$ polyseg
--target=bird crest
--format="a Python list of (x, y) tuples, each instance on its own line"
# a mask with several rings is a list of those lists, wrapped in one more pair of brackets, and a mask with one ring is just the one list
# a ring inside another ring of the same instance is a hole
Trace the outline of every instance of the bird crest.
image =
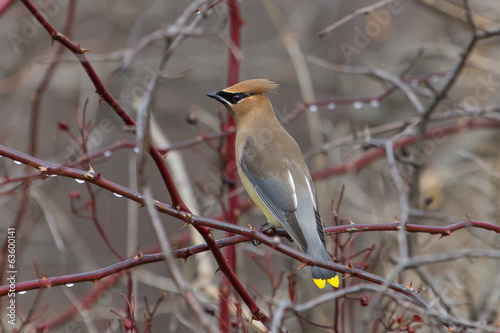
[(260, 94), (270, 92), (276, 92), (279, 85), (277, 83), (270, 81), (266, 79), (251, 79), (249, 80), (243, 81), (236, 84), (225, 89), (223, 91), (234, 93)]

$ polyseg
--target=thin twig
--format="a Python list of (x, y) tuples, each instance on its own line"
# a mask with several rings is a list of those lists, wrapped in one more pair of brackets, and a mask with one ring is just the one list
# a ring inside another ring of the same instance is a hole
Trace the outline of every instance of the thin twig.
[(324, 29), (318, 32), (317, 36), (322, 37), (331, 32), (342, 25), (352, 20), (357, 17), (371, 12), (381, 7), (385, 6), (396, 0), (382, 0), (380, 1), (368, 6), (356, 9), (351, 13)]

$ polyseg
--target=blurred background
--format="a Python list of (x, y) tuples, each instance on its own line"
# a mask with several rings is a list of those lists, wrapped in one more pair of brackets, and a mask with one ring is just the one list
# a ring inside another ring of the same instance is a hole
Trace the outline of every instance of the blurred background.
[[(366, 165), (352, 165), (341, 173), (321, 173), (365, 157), (375, 143), (399, 137), (418, 136), (419, 131), (457, 127), (448, 134), (419, 139), (418, 144), (405, 146), (394, 154), (410, 210), (406, 222), (440, 227), (469, 218), (499, 225), (500, 165), (498, 143), (499, 37), (483, 38), (466, 51), (473, 35), (464, 2), (447, 0), (391, 1), (238, 1), (242, 24), (240, 48), (229, 38), (229, 16), (226, 2), (187, 1), (103, 1), (41, 0), (32, 2), (55, 28), (80, 45), (105, 86), (134, 119), (146, 96), (151, 96), (151, 137), (156, 147), (169, 150), (165, 161), (188, 207), (197, 214), (224, 220), (230, 184), (224, 171), (226, 136), (185, 146), (189, 140), (220, 132), (229, 115), (204, 94), (227, 87), (229, 49), (240, 62), (239, 79), (264, 78), (280, 83), (278, 93), (269, 96), (280, 120), (295, 112), (298, 116), (285, 127), (301, 146), (315, 180), (325, 228), (337, 223), (392, 223), (404, 213), (397, 185), (385, 155)], [(0, 144), (46, 161), (88, 170), (88, 156), (93, 169), (107, 179), (129, 188), (137, 190), (135, 136), (106, 103), (101, 102), (89, 77), (73, 54), (60, 48), (20, 1), (0, 11)], [(125, 258), (133, 257), (138, 251), (160, 252), (146, 209), (108, 191), (64, 177), (30, 177), (34, 170), (0, 157), (0, 240), (3, 247), (6, 228), (17, 225), (17, 281), (93, 271), (120, 261), (103, 240), (95, 225), (97, 219), (107, 236)], [(498, 233), (469, 227), (443, 238), (427, 233), (413, 234), (407, 238), (413, 255), (434, 255), (456, 250), (472, 249), (491, 254), (485, 257), (438, 262), (401, 272), (393, 281), (418, 288), (425, 298), (450, 315), (498, 328), (500, 301), (500, 270)], [(119, 295), (133, 291), (139, 332), (145, 332), (145, 296), (151, 306), (164, 294), (153, 321), (152, 332), (192, 332), (201, 328), (161, 262), (134, 268), (73, 316), (61, 320), (50, 332), (124, 332), (124, 321), (110, 309), (125, 317), (126, 301)], [(391, 298), (382, 298), (380, 304), (369, 304), (375, 293), (363, 292), (338, 300), (322, 303), (303, 313), (289, 313), (281, 328), (290, 332), (361, 331), (367, 305), (374, 314), (368, 326), (372, 332), (445, 330), (444, 326), (430, 317), (420, 322), (414, 315), (425, 317)], [(326, 294), (311, 283), (308, 269), (297, 271), (301, 264), (262, 245), (237, 244), (237, 276), (269, 317), (289, 296), (288, 273), (295, 276), (296, 303), (302, 303)], [(337, 261), (389, 278), (399, 254), (396, 233), (387, 231), (328, 236), (327, 247)], [(18, 295), (18, 319), (32, 315), (20, 331), (35, 332), (95, 290), (93, 282)], [(217, 327), (222, 276), (209, 252), (177, 263), (186, 281)], [(500, 3), (485, 1), (467, 1), (477, 34), (499, 29)], [(203, 242), (190, 226), (181, 230), (183, 221), (161, 214), (161, 219), (174, 250)], [(238, 296), (230, 295), (232, 325), (227, 331), (265, 331), (263, 326), (253, 320)], [(172, 203), (154, 163), (148, 162), (148, 178), (155, 200)], [(238, 225), (259, 227), (266, 220), (257, 208), (244, 206)], [(436, 99), (452, 77), (455, 82), (444, 98)], [(436, 106), (424, 121), (419, 106), (425, 110), (436, 101)], [(15, 332), (2, 315), (0, 331)], [(159, 76), (150, 95), (147, 88), (155, 74)], [(344, 280), (344, 287), (363, 282), (354, 278)], [(238, 181), (241, 202), (249, 202)], [(459, 73), (454, 72), (466, 53), (467, 57)], [(480, 121), (486, 126), (467, 126), (468, 121)], [(225, 232), (213, 231), (216, 239), (226, 237)], [(34, 108), (38, 117), (33, 131)], [(47, 70), (54, 68), (47, 81)]]

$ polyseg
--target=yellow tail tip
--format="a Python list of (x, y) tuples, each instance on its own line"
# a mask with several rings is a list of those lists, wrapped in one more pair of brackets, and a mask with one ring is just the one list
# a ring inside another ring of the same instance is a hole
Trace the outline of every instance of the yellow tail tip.
[(339, 287), (339, 277), (337, 274), (335, 277), (328, 279), (328, 283), (334, 287), (337, 288)]
[(314, 283), (316, 284), (318, 288), (323, 289), (325, 286), (327, 281), (328, 281), (329, 284), (336, 288), (340, 287), (339, 286), (339, 278), (337, 274), (335, 277), (328, 279), (329, 280), (323, 279), (313, 279)]
[(322, 289), (324, 288), (326, 284), (326, 280), (324, 279), (313, 279), (314, 283), (316, 284), (318, 288)]

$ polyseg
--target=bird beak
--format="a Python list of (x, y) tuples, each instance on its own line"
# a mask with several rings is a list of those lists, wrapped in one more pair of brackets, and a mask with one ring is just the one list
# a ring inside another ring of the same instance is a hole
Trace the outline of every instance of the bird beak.
[(206, 94), (206, 95), (219, 101), (223, 101), (222, 100), (221, 96), (217, 95), (217, 92), (210, 92)]

